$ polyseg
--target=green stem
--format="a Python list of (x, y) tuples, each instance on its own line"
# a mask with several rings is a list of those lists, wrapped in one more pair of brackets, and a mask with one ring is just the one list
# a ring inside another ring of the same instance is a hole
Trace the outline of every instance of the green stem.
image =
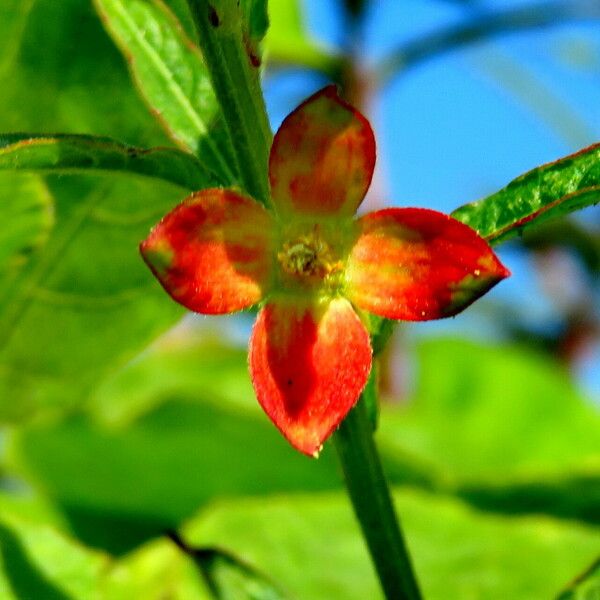
[[(260, 86), (258, 66), (254, 57), (250, 56), (244, 43), (245, 35), (240, 8), (236, 0), (187, 0), (197, 29), (200, 45), (229, 131), (244, 187), (248, 193), (265, 203), (269, 203), (268, 159), (272, 136)], [(350, 413), (336, 433), (335, 438), (351, 498), (387, 598), (397, 600), (417, 600), (421, 598), (402, 537), (372, 435), (372, 429), (363, 398)]]
[(241, 10), (235, 0), (187, 0), (198, 34), (200, 47), (209, 71), (214, 89), (222, 109), (238, 162), (243, 187), (253, 197), (265, 203), (269, 202), (268, 159), (272, 136), (260, 85), (259, 70), (255, 60), (250, 56), (244, 43), (245, 35)]
[(373, 437), (372, 427), (366, 408), (365, 400), (362, 396), (358, 403), (349, 413), (334, 436), (334, 440), (342, 466), (349, 494), (387, 600), (421, 600), (421, 596), (391, 497)]

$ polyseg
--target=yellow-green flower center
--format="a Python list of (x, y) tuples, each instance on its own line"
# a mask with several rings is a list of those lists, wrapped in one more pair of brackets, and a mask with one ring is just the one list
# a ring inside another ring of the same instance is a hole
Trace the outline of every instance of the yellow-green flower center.
[(332, 248), (323, 237), (317, 225), (309, 233), (293, 237), (283, 243), (277, 257), (284, 274), (291, 277), (298, 282), (309, 284), (318, 283), (331, 275), (342, 271), (343, 265)]

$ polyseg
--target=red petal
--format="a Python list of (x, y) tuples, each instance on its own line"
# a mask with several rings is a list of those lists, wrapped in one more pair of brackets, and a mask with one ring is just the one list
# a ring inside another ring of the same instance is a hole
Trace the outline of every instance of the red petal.
[(258, 203), (231, 190), (209, 189), (193, 194), (162, 219), (140, 246), (142, 256), (165, 289), (176, 301), (193, 311), (208, 314), (228, 313), (249, 307), (260, 300), (269, 281), (272, 247), (270, 235), (273, 230), (270, 214)]
[(297, 212), (314, 215), (353, 215), (362, 200), (370, 184), (375, 162), (375, 142), (373, 133), (366, 118), (338, 97), (335, 86), (328, 86), (311, 97), (294, 110), (284, 121), (276, 135), (271, 149), (269, 171), (273, 201), (279, 212)]
[(300, 305), (289, 300), (270, 303), (260, 312), (252, 333), (249, 361), (253, 384), (260, 404), (270, 418), (295, 448), (310, 456), (316, 456), (325, 440), (338, 425), (357, 400), (367, 381), (371, 366), (371, 351), (368, 333), (346, 299), (334, 299), (318, 305), (305, 303)]
[(393, 208), (368, 214), (358, 221), (360, 233), (348, 259), (346, 274), (348, 284), (347, 295), (357, 306), (375, 314), (389, 318), (419, 321), (451, 316), (461, 311), (509, 274), (484, 240), (471, 228), (448, 216), (432, 210), (412, 208), (399, 209)]

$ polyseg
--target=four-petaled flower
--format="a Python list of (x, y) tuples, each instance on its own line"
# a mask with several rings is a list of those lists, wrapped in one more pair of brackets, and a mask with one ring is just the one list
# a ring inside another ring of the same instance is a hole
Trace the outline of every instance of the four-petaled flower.
[(415, 208), (388, 208), (354, 219), (354, 214), (369, 187), (375, 163), (375, 140), (368, 120), (338, 97), (335, 86), (328, 86), (311, 97), (286, 118), (274, 139), (269, 162), (271, 197), (269, 208), (233, 189), (207, 189), (192, 194), (161, 221), (141, 245), (142, 256), (171, 297), (192, 311), (207, 314), (231, 313), (257, 305), (261, 307), (250, 339), (249, 364), (254, 390), (263, 409), (292, 445), (307, 455), (316, 456), (324, 442), (356, 402), (370, 375), (372, 356), (369, 334), (363, 322), (369, 313), (393, 319), (424, 321), (456, 314), (509, 274), (483, 239), (469, 227), (439, 212)]

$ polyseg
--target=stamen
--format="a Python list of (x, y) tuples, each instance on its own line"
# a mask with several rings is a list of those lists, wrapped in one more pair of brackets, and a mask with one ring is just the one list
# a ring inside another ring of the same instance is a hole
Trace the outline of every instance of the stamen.
[(311, 233), (302, 235), (284, 243), (281, 250), (277, 256), (282, 268), (285, 273), (301, 280), (322, 280), (332, 273), (342, 269), (341, 261), (337, 260), (331, 248), (320, 234), (318, 226), (315, 226)]

